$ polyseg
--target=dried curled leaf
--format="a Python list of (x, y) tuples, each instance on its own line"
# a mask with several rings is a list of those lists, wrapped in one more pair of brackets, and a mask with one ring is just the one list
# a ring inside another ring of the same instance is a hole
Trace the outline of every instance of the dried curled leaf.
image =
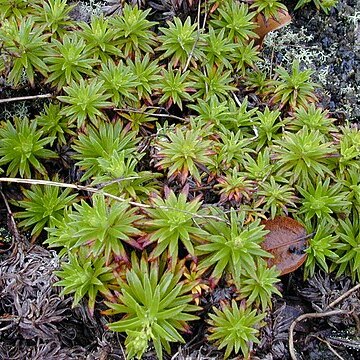
[(265, 237), (265, 241), (261, 244), (262, 248), (272, 254), (274, 257), (267, 260), (269, 267), (275, 265), (281, 273), (280, 276), (294, 271), (302, 265), (306, 259), (307, 255), (304, 251), (306, 247), (306, 242), (307, 236), (305, 228), (297, 221), (289, 217), (278, 216), (271, 220), (262, 221), (262, 223), (269, 232)]
[(273, 18), (265, 19), (265, 18), (262, 14), (258, 14), (256, 17), (256, 22), (258, 26), (254, 31), (259, 37), (260, 38), (256, 40), (256, 43), (261, 45), (265, 37), (268, 33), (281, 28), (287, 25), (291, 22), (291, 18), (290, 14), (286, 11), (283, 10), (278, 12), (277, 17), (278, 18)]

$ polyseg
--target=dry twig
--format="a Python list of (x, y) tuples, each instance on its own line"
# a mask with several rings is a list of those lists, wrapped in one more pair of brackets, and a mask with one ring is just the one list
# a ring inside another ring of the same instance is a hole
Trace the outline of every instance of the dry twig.
[[(87, 191), (87, 192), (100, 194), (104, 196), (121, 202), (125, 202), (131, 205), (141, 208), (154, 208), (154, 206), (148, 204), (144, 204), (126, 199), (106, 192), (100, 189), (87, 186), (65, 183), (57, 182), (53, 181), (32, 179), (10, 178), (0, 178), (0, 182), (5, 182), (25, 184), (38, 185), (45, 185), (58, 187), (65, 188), (69, 188), (81, 191)], [(213, 215), (201, 215), (184, 210), (177, 209), (167, 206), (160, 206), (156, 207), (158, 208), (166, 210), (175, 210), (191, 215), (195, 218), (213, 219), (219, 221), (229, 223), (226, 219)]]
[[(131, 108), (115, 108), (112, 110), (116, 111), (130, 113), (135, 113), (147, 115), (156, 117), (161, 118), (170, 118), (176, 120), (183, 121), (181, 122), (186, 122), (186, 119), (174, 115), (168, 114), (164, 114), (152, 113), (145, 111), (137, 109)], [(161, 108), (157, 108), (160, 109), (161, 111)], [(156, 107), (151, 107), (154, 108)]]
[(348, 314), (349, 312), (344, 310), (338, 309), (337, 310), (333, 310), (325, 312), (319, 313), (309, 313), (303, 314), (296, 318), (292, 323), (289, 329), (289, 352), (292, 360), (297, 360), (297, 358), (294, 346), (294, 330), (297, 324), (302, 321), (306, 319), (319, 318), (337, 315), (344, 314)]
[(42, 94), (30, 96), (16, 97), (4, 99), (0, 99), (0, 103), (14, 102), (17, 101), (33, 100), (43, 98), (49, 98), (53, 97), (53, 94), (47, 93), (49, 94)]
[(199, 0), (198, 6), (197, 19), (197, 36), (193, 46), (186, 63), (182, 73), (185, 73), (189, 66), (193, 55), (193, 53), (198, 42), (200, 36), (200, 32), (205, 28), (206, 22), (205, 24), (207, 14), (205, 12), (205, 17), (202, 28), (200, 28), (200, 24), (201, 6), (201, 0)]
[(325, 343), (330, 351), (338, 358), (341, 360), (345, 360), (341, 355), (337, 353), (337, 351), (333, 348), (329, 342), (324, 339), (321, 338), (317, 336), (314, 337), (319, 340), (321, 342)]
[[(296, 318), (292, 323), (289, 329), (289, 352), (292, 360), (298, 360), (295, 352), (294, 343), (294, 330), (297, 324), (303, 320), (307, 319), (316, 318), (328, 317), (329, 316), (349, 314), (350, 312), (345, 310), (337, 309), (336, 310), (332, 310), (324, 312), (316, 313), (311, 313), (303, 314)], [(347, 291), (332, 302), (328, 305), (328, 309), (329, 308), (333, 307), (349, 296), (354, 292), (360, 288), (360, 284), (358, 284)]]
[(357, 284), (357, 285), (353, 287), (340, 296), (328, 305), (329, 308), (333, 307), (346, 298), (354, 292), (359, 289), (360, 289), (360, 284)]
[[(2, 191), (0, 189), (0, 193), (2, 197), (6, 208), (8, 213), (8, 216), (10, 224), (9, 228), (12, 230), (15, 237), (15, 240), (18, 241), (21, 239), (15, 220), (8, 202), (7, 199)], [(12, 243), (11, 248), (12, 248), (14, 241), (12, 241)]]

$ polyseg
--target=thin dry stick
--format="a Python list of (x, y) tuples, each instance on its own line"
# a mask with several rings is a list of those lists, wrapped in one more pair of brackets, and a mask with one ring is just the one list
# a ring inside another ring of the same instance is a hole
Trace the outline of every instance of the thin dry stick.
[(231, 91), (231, 93), (237, 105), (240, 107), (242, 106), (242, 104), (239, 99), (234, 92), (235, 91)]
[(120, 348), (124, 359), (126, 359), (126, 355), (124, 350), (120, 342), (117, 343), (120, 345)]
[[(53, 181), (32, 179), (8, 178), (0, 178), (0, 182), (8, 182), (25, 184), (40, 185), (46, 185), (53, 186), (57, 187), (70, 188), (78, 190), (101, 194), (106, 197), (111, 198), (118, 201), (127, 203), (140, 208), (154, 208), (154, 206), (140, 203), (129, 200), (123, 198), (103, 191), (103, 190), (87, 186), (57, 182)], [(158, 209), (170, 210), (174, 210), (185, 213), (197, 218), (213, 219), (219, 221), (228, 223), (227, 220), (214, 215), (201, 215), (184, 210), (176, 209), (172, 207), (166, 206), (157, 206)]]
[(46, 185), (53, 186), (57, 187), (70, 188), (78, 190), (87, 191), (93, 193), (100, 193), (107, 197), (123, 202), (127, 202), (132, 205), (145, 208), (149, 208), (152, 206), (130, 201), (125, 199), (111, 194), (103, 191), (100, 189), (80, 185), (64, 183), (52, 181), (44, 180), (31, 179), (9, 178), (0, 178), (0, 182), (9, 182), (26, 184), (37, 185)]
[(162, 118), (170, 118), (175, 120), (186, 121), (185, 119), (174, 115), (168, 114), (161, 114), (151, 113), (144, 111), (136, 109), (128, 108), (115, 108), (112, 110), (118, 111), (130, 113), (137, 113), (152, 116)]
[[(182, 73), (185, 73), (189, 66), (193, 55), (193, 53), (198, 42), (200, 35), (200, 30), (201, 32), (204, 28), (205, 26), (205, 22), (203, 23), (203, 27), (201, 30), (200, 28), (200, 24), (201, 6), (201, 0), (199, 0), (198, 6), (197, 21), (197, 36), (195, 41), (188, 58)], [(205, 20), (207, 15), (205, 12)]]
[(141, 177), (139, 176), (132, 176), (130, 177), (122, 178), (118, 178), (108, 181), (97, 184), (97, 189), (101, 189), (105, 187), (113, 184), (118, 183), (122, 181), (133, 180), (138, 179)]
[(171, 358), (171, 360), (173, 360), (177, 359), (180, 354), (180, 352), (181, 350), (177, 351)]
[(271, 58), (270, 67), (270, 73), (269, 75), (271, 79), (273, 72), (273, 66), (274, 54), (275, 48), (276, 47), (272, 46)]
[(297, 360), (297, 359), (294, 346), (294, 330), (297, 324), (303, 320), (313, 318), (319, 318), (343, 314), (348, 314), (349, 312), (344, 310), (338, 309), (337, 310), (333, 310), (325, 312), (319, 313), (309, 313), (300, 315), (300, 316), (293, 321), (289, 329), (289, 352), (292, 360)]
[[(301, 321), (308, 318), (316, 318), (329, 316), (343, 314), (347, 314), (350, 312), (343, 310), (338, 309), (320, 313), (312, 313), (304, 314), (295, 319), (291, 325), (289, 331), (289, 350), (292, 360), (297, 360), (294, 347), (294, 343), (293, 339), (295, 326)], [(333, 307), (349, 296), (354, 292), (360, 289), (360, 284), (358, 284), (347, 291), (332, 302), (328, 305), (328, 309), (329, 308)]]
[(352, 315), (354, 319), (355, 323), (356, 329), (357, 334), (360, 334), (360, 319), (358, 315), (358, 313), (357, 315), (354, 311), (352, 314)]
[(11, 222), (11, 227), (15, 236), (16, 240), (19, 241), (21, 237), (20, 237), (16, 224), (15, 220), (10, 207), (8, 203), (7, 199), (2, 191), (0, 189), (0, 193), (2, 197), (6, 208), (8, 213), (10, 224)]
[(325, 343), (329, 349), (335, 356), (341, 360), (345, 360), (341, 355), (337, 353), (335, 349), (333, 348), (329, 342), (324, 339), (321, 338), (317, 336), (314, 337), (319, 340), (321, 342)]
[(0, 322), (11, 322), (10, 324), (4, 327), (0, 328), (0, 332), (9, 329), (15, 325), (13, 324), (19, 322), (20, 319), (19, 316), (13, 315), (11, 315), (7, 317), (1, 316), (0, 318)]
[(10, 102), (21, 101), (38, 99), (43, 98), (49, 98), (53, 97), (53, 94), (39, 94), (41, 95), (26, 96), (20, 97), (16, 97), (4, 99), (0, 99), (0, 103), (5, 103)]
[(357, 285), (347, 291), (332, 302), (328, 305), (329, 309), (331, 307), (333, 307), (346, 298), (352, 293), (359, 289), (360, 289), (360, 284), (357, 284)]

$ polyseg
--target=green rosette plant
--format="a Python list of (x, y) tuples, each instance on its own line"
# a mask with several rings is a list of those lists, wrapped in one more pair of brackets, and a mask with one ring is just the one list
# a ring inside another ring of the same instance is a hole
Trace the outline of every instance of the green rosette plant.
[(222, 65), (231, 70), (232, 66), (231, 62), (234, 58), (234, 45), (225, 35), (225, 27), (218, 32), (216, 32), (210, 24), (206, 38), (206, 44), (204, 48), (205, 57), (204, 58), (209, 65), (212, 66), (216, 65), (218, 67)]
[(47, 230), (48, 235), (47, 239), (43, 242), (51, 248), (57, 248), (59, 258), (62, 258), (68, 255), (68, 253), (72, 251), (77, 241), (77, 238), (73, 236), (73, 228), (69, 227), (69, 224), (71, 221), (70, 215), (73, 210), (72, 207), (65, 207), (61, 219), (54, 218), (52, 219), (53, 227), (45, 227), (46, 232)]
[(60, 114), (68, 117), (70, 123), (76, 123), (78, 128), (79, 128), (86, 124), (86, 120), (90, 120), (95, 126), (99, 126), (99, 119), (106, 119), (106, 116), (102, 110), (113, 107), (114, 105), (111, 101), (107, 101), (112, 95), (106, 92), (106, 88), (104, 86), (104, 81), (93, 78), (87, 82), (82, 78), (78, 84), (74, 80), (71, 85), (63, 88), (67, 95), (58, 96), (57, 99), (66, 104), (62, 109)]
[(1, 0), (0, 5), (0, 18), (1, 20), (6, 19), (11, 19), (20, 20), (29, 13), (31, 13), (31, 5), (39, 3), (39, 0), (34, 0), (30, 4), (28, 0)]
[(238, 213), (232, 208), (230, 215), (229, 224), (225, 221), (208, 220), (204, 225), (204, 229), (210, 233), (202, 244), (196, 246), (195, 251), (196, 255), (200, 257), (199, 270), (212, 268), (211, 276), (215, 281), (219, 280), (225, 272), (231, 276), (238, 286), (243, 271), (254, 271), (257, 259), (261, 257), (272, 257), (269, 253), (262, 249), (260, 245), (268, 231), (264, 229), (264, 225), (260, 225), (260, 218), (248, 224), (245, 223), (246, 217), (245, 210)]
[(215, 189), (219, 189), (220, 198), (220, 202), (224, 202), (231, 201), (237, 204), (246, 201), (250, 201), (251, 196), (255, 189), (254, 190), (255, 185), (253, 181), (246, 178), (246, 175), (235, 168), (233, 168), (232, 171), (227, 171), (225, 175), (219, 176), (217, 179), (218, 184), (213, 185)]
[(274, 165), (271, 160), (271, 157), (269, 148), (266, 148), (258, 153), (256, 158), (251, 157), (250, 154), (246, 153), (244, 155), (245, 160), (244, 163), (244, 167), (247, 173), (247, 175), (250, 179), (263, 182), (273, 173), (274, 169)]
[(296, 6), (295, 5), (295, 10), (296, 10), (304, 6), (312, 1), (315, 5), (318, 10), (323, 10), (327, 15), (330, 11), (330, 9), (334, 7), (338, 2), (338, 0), (298, 0)]
[(85, 40), (90, 53), (92, 54), (93, 58), (97, 60), (100, 59), (103, 64), (111, 60), (111, 56), (118, 58), (122, 56), (122, 53), (118, 46), (120, 42), (114, 40), (116, 32), (116, 28), (110, 28), (109, 20), (106, 19), (102, 16), (92, 16), (90, 24), (85, 23), (80, 23), (81, 30), (80, 35)]
[(113, 300), (113, 296), (108, 286), (111, 282), (115, 283), (115, 277), (111, 268), (105, 265), (105, 257), (90, 257), (85, 246), (77, 252), (68, 252), (68, 262), (62, 262), (60, 270), (53, 272), (61, 279), (53, 285), (63, 287), (63, 288), (60, 294), (61, 296), (74, 293), (74, 297), (72, 307), (75, 307), (86, 295), (88, 298), (88, 305), (90, 314), (93, 314), (95, 305), (96, 297), (99, 292), (110, 300)]
[(260, 57), (258, 56), (259, 52), (259, 47), (255, 44), (254, 39), (247, 44), (240, 45), (236, 47), (233, 55), (234, 59), (234, 69), (236, 63), (236, 70), (244, 77), (246, 73), (247, 68), (256, 69), (256, 63), (260, 61)]
[(53, 146), (54, 143), (58, 143), (60, 146), (67, 144), (67, 138), (75, 135), (74, 128), (74, 124), (69, 124), (68, 120), (65, 116), (61, 115), (61, 108), (60, 104), (56, 104), (50, 103), (49, 105), (45, 104), (43, 112), (35, 118), (40, 129), (45, 134), (51, 137), (50, 145)]
[(335, 119), (329, 117), (328, 111), (318, 107), (313, 103), (304, 106), (300, 106), (294, 110), (291, 114), (291, 118), (285, 120), (287, 130), (295, 131), (295, 132), (300, 130), (305, 126), (311, 130), (317, 130), (326, 136), (328, 136), (332, 133), (338, 132), (337, 128), (333, 123)]
[[(327, 273), (329, 272), (329, 263), (331, 262), (336, 263), (340, 256), (336, 252), (339, 245), (339, 235), (335, 234), (334, 231), (335, 227), (327, 222), (325, 219), (322, 219), (317, 226), (315, 232), (308, 242), (308, 248), (305, 250), (307, 254), (307, 258), (305, 263), (304, 274), (304, 279), (310, 278), (314, 276), (315, 272), (316, 266), (318, 266)], [(311, 232), (313, 228), (309, 228), (309, 232)]]
[(249, 11), (249, 5), (236, 1), (228, 0), (224, 0), (217, 9), (218, 13), (213, 15), (213, 19), (209, 23), (216, 29), (225, 29), (226, 34), (231, 41), (235, 43), (244, 43), (251, 38), (256, 38), (257, 36), (254, 30), (257, 26), (255, 22), (253, 21), (254, 13)]
[(24, 199), (16, 202), (16, 205), (23, 208), (24, 210), (15, 214), (16, 218), (23, 219), (18, 225), (25, 228), (25, 229), (32, 228), (31, 234), (37, 236), (38, 236), (45, 226), (54, 227), (54, 221), (63, 219), (64, 209), (74, 203), (77, 194), (71, 194), (71, 189), (68, 188), (61, 192), (60, 191), (59, 187), (51, 186), (43, 186), (35, 185), (28, 189), (23, 190)]
[(236, 169), (238, 170), (242, 168), (244, 156), (247, 154), (251, 154), (255, 152), (252, 148), (252, 143), (251, 139), (246, 136), (243, 131), (239, 130), (235, 132), (229, 130), (224, 126), (219, 126), (219, 141), (214, 146), (217, 154), (216, 161), (219, 165), (219, 167), (225, 170), (232, 169)]
[(109, 265), (113, 260), (120, 261), (127, 261), (127, 254), (124, 247), (124, 242), (141, 250), (141, 247), (135, 238), (143, 234), (135, 224), (142, 217), (137, 212), (137, 208), (130, 208), (126, 202), (108, 203), (103, 196), (97, 194), (92, 197), (92, 204), (88, 204), (83, 199), (80, 204), (74, 204), (75, 211), (71, 212), (69, 216), (71, 220), (68, 226), (73, 229), (73, 233), (72, 237), (77, 239), (72, 248), (77, 248), (85, 246), (89, 247), (88, 253), (96, 258), (102, 256), (105, 258), (106, 265)]
[(202, 59), (204, 55), (202, 50), (202, 46), (204, 42), (204, 38), (202, 34), (196, 30), (197, 24), (192, 24), (189, 16), (183, 24), (180, 18), (175, 17), (172, 22), (168, 22), (168, 28), (160, 27), (160, 31), (164, 34), (159, 36), (160, 46), (157, 50), (160, 51), (165, 51), (161, 58), (166, 58), (170, 57), (170, 64), (174, 67), (181, 66), (179, 67), (184, 68), (190, 58), (194, 64), (196, 64), (196, 60)]
[(106, 192), (117, 196), (121, 196), (125, 198), (130, 198), (137, 201), (143, 201), (149, 198), (150, 194), (158, 192), (159, 183), (155, 180), (162, 175), (148, 171), (136, 171), (139, 160), (133, 157), (127, 157), (125, 151), (113, 152), (112, 156), (107, 158), (98, 157), (99, 173), (93, 177), (92, 185), (98, 185)]
[(195, 104), (189, 104), (187, 107), (196, 111), (197, 115), (194, 120), (199, 123), (206, 124), (210, 123), (218, 126), (223, 123), (224, 123), (234, 114), (229, 110), (227, 101), (221, 101), (216, 97), (211, 97), (209, 101), (206, 101), (200, 98), (198, 98)]
[(289, 172), (290, 176), (290, 185), (298, 182), (299, 186), (307, 187), (313, 181), (318, 177), (324, 179), (326, 175), (333, 175), (332, 171), (335, 165), (335, 161), (333, 156), (336, 152), (336, 150), (331, 142), (326, 142), (322, 134), (318, 131), (312, 131), (305, 127), (296, 133), (285, 132), (280, 140), (274, 140), (275, 147), (273, 146), (274, 157), (277, 162), (279, 168), (278, 173), (281, 176)]
[(351, 212), (354, 213), (359, 213), (360, 215), (360, 168), (349, 168), (343, 175), (341, 179), (341, 182), (344, 186), (344, 190), (349, 192), (348, 193), (348, 201), (350, 201), (352, 205), (351, 208)]
[(161, 169), (168, 169), (168, 177), (172, 178), (178, 177), (183, 185), (186, 181), (190, 174), (196, 182), (201, 182), (201, 174), (199, 170), (202, 170), (211, 160), (209, 157), (212, 153), (211, 149), (212, 141), (204, 138), (202, 129), (185, 129), (177, 127), (174, 132), (168, 134), (168, 138), (165, 138), (158, 141), (159, 150), (157, 154), (158, 162), (157, 167)]
[(136, 77), (137, 84), (136, 89), (138, 97), (138, 100), (144, 99), (150, 103), (152, 103), (151, 96), (153, 91), (159, 87), (159, 81), (162, 79), (160, 74), (161, 68), (158, 64), (158, 60), (151, 60), (149, 54), (147, 54), (143, 57), (139, 55), (135, 55), (135, 60), (127, 59), (127, 65), (129, 66), (130, 70)]
[(0, 165), (8, 164), (6, 174), (11, 177), (14, 177), (18, 174), (23, 177), (31, 178), (31, 169), (35, 170), (39, 173), (45, 176), (47, 175), (47, 170), (41, 162), (41, 160), (54, 159), (58, 157), (57, 153), (44, 147), (52, 142), (55, 139), (51, 137), (44, 137), (42, 131), (38, 129), (36, 120), (29, 121), (29, 118), (15, 118), (14, 123), (7, 121), (2, 123), (0, 129)]
[(271, 110), (266, 106), (263, 112), (257, 111), (256, 114), (257, 115), (254, 121), (254, 127), (256, 132), (257, 144), (256, 149), (259, 150), (265, 146), (271, 145), (273, 141), (281, 137), (281, 130), (284, 126), (284, 121), (282, 121), (280, 117), (281, 113), (279, 110)]
[(48, 47), (47, 56), (43, 59), (49, 66), (49, 72), (50, 74), (46, 81), (56, 86), (58, 90), (62, 89), (65, 85), (69, 85), (83, 81), (83, 76), (86, 75), (90, 76), (93, 75), (93, 68), (98, 62), (97, 60), (92, 58), (91, 47), (86, 44), (83, 38), (80, 38), (75, 31), (74, 33), (66, 34), (62, 37), (61, 41), (53, 38), (52, 41), (52, 47)]
[(279, 103), (281, 108), (288, 104), (291, 109), (301, 106), (303, 107), (307, 107), (309, 103), (317, 101), (317, 98), (314, 92), (315, 88), (319, 86), (310, 80), (313, 73), (313, 71), (309, 69), (301, 71), (299, 61), (295, 60), (292, 64), (290, 74), (285, 68), (278, 66), (275, 70), (276, 78), (268, 82), (269, 86), (271, 86), (274, 94), (269, 102), (274, 103)]
[(242, 130), (244, 134), (249, 132), (249, 128), (253, 126), (254, 118), (258, 109), (258, 107), (250, 108), (247, 95), (240, 104), (239, 100), (234, 101), (233, 99), (228, 99), (228, 107), (232, 115), (223, 123), (224, 126), (235, 133), (239, 130)]
[(150, 9), (142, 10), (135, 6), (134, 7), (126, 3), (125, 4), (122, 10), (122, 14), (114, 16), (110, 19), (110, 24), (115, 31), (114, 38), (115, 42), (117, 43), (125, 58), (144, 53), (153, 53), (153, 48), (156, 44), (156, 38), (154, 33), (150, 29), (157, 23), (148, 20), (147, 17), (151, 11)]
[(164, 200), (158, 196), (152, 198), (152, 208), (145, 211), (149, 219), (144, 222), (144, 227), (148, 234), (144, 241), (146, 246), (152, 243), (156, 242), (156, 246), (149, 256), (152, 260), (162, 255), (167, 249), (169, 258), (174, 266), (177, 262), (179, 249), (179, 244), (182, 243), (189, 254), (195, 257), (194, 242), (199, 239), (203, 239), (207, 236), (207, 232), (201, 229), (196, 222), (196, 218), (201, 217), (202, 211), (200, 210), (201, 204), (198, 198), (191, 201), (187, 201), (187, 196), (184, 192), (176, 196), (173, 191), (170, 191)]
[(39, 4), (33, 1), (31, 2), (34, 9), (34, 21), (40, 25), (43, 26), (46, 31), (50, 31), (53, 36), (63, 37), (66, 33), (68, 28), (74, 25), (74, 22), (71, 20), (70, 15), (71, 11), (74, 9), (75, 5), (69, 5), (66, 0), (46, 0), (48, 1), (43, 1)]
[(344, 274), (351, 276), (353, 282), (359, 281), (360, 277), (360, 225), (359, 215), (355, 212), (354, 216), (345, 220), (339, 220), (339, 226), (336, 231), (336, 235), (339, 236), (340, 241), (337, 245), (337, 250), (334, 252), (340, 257), (337, 261), (332, 263), (331, 270), (338, 268), (337, 272), (337, 276)]
[(11, 70), (7, 75), (7, 81), (17, 86), (21, 81), (22, 75), (24, 70), (27, 78), (31, 85), (34, 86), (35, 71), (40, 72), (45, 78), (51, 70), (44, 61), (44, 57), (52, 50), (47, 40), (51, 34), (44, 33), (44, 29), (35, 23), (33, 17), (21, 18), (19, 22), (14, 18), (10, 20), (6, 20), (0, 27), (0, 45), (7, 55), (5, 55), (6, 62), (9, 62)]
[(257, 13), (259, 13), (264, 17), (266, 21), (272, 18), (273, 19), (277, 20), (278, 19), (279, 13), (287, 11), (287, 7), (281, 1), (275, 0), (251, 0), (252, 5), (251, 3), (250, 9), (255, 9)]
[(276, 287), (276, 283), (280, 281), (279, 277), (280, 271), (274, 266), (270, 268), (267, 265), (266, 261), (259, 259), (255, 270), (245, 271), (240, 280), (240, 291), (241, 297), (245, 297), (247, 300), (247, 304), (250, 308), (250, 304), (254, 304), (263, 311), (272, 307), (272, 302), (271, 302), (273, 294), (277, 294), (278, 296), (282, 296), (280, 292)]
[(104, 313), (108, 315), (124, 314), (120, 320), (108, 324), (108, 328), (113, 331), (126, 333), (127, 337), (125, 342), (128, 359), (136, 357), (140, 359), (152, 342), (158, 359), (163, 359), (163, 349), (170, 354), (170, 342), (185, 342), (179, 332), (189, 332), (189, 326), (187, 322), (199, 319), (191, 312), (199, 311), (199, 307), (191, 304), (192, 298), (190, 294), (190, 288), (181, 281), (183, 268), (178, 267), (174, 272), (164, 269), (163, 259), (149, 263), (145, 255), (139, 262), (134, 252), (131, 259), (132, 268), (126, 272), (126, 279), (119, 279), (118, 297), (116, 302), (105, 302), (110, 309)]
[(162, 78), (159, 82), (158, 85), (161, 90), (162, 95), (159, 100), (159, 104), (166, 104), (166, 108), (170, 108), (172, 104), (178, 105), (181, 110), (183, 109), (183, 101), (186, 100), (191, 102), (192, 98), (189, 92), (194, 87), (194, 83), (188, 80), (189, 70), (182, 74), (178, 71), (174, 72), (172, 68), (168, 66), (168, 69), (163, 69), (162, 74)]
[(245, 359), (249, 359), (249, 354), (254, 344), (256, 344), (260, 342), (257, 336), (259, 333), (259, 329), (263, 324), (262, 320), (263, 320), (266, 314), (265, 313), (259, 314), (254, 310), (242, 303), (239, 306), (235, 300), (232, 300), (231, 304), (223, 304), (221, 309), (213, 308), (214, 314), (210, 313), (209, 315), (210, 333), (208, 339), (216, 344), (219, 349), (225, 349), (224, 359), (228, 359), (233, 351), (236, 355), (241, 353)]
[(194, 70), (191, 79), (194, 83), (194, 87), (196, 90), (195, 97), (199, 97), (205, 100), (205, 101), (209, 101), (212, 97), (217, 97), (220, 101), (224, 101), (228, 99), (230, 91), (236, 91), (237, 89), (233, 84), (232, 86), (233, 79), (231, 76), (231, 70), (223, 71), (223, 67), (221, 64), (219, 68), (209, 66), (207, 63), (204, 68), (200, 70)]
[[(257, 194), (259, 198), (258, 203), (259, 207), (261, 205), (265, 212), (270, 212), (270, 218), (273, 219), (278, 215), (288, 215), (288, 211), (295, 211), (297, 207), (295, 203), (299, 202), (299, 198), (295, 194), (295, 189), (287, 184), (283, 184), (276, 180), (274, 176), (270, 176), (269, 180), (259, 183), (259, 190)], [(287, 180), (282, 179), (284, 183)]]
[(360, 168), (359, 162), (360, 158), (360, 130), (355, 126), (345, 126), (341, 128), (342, 134), (340, 138), (339, 145), (339, 152), (340, 156), (339, 163), (339, 170), (337, 175), (341, 178), (345, 172), (351, 171)]
[(338, 221), (336, 215), (349, 215), (349, 211), (351, 208), (351, 202), (347, 200), (349, 193), (343, 190), (343, 185), (339, 182), (335, 184), (330, 184), (330, 178), (326, 178), (323, 182), (318, 177), (315, 182), (316, 186), (311, 183), (310, 182), (306, 188), (299, 187), (297, 188), (303, 198), (302, 201), (302, 205), (298, 214), (304, 214), (305, 222), (309, 222), (315, 215), (319, 222), (323, 218), (327, 223), (334, 224)]
[(130, 67), (125, 65), (121, 60), (116, 65), (111, 59), (106, 63), (102, 63), (101, 71), (98, 74), (99, 79), (103, 80), (102, 88), (106, 90), (111, 96), (111, 101), (118, 107), (124, 106), (128, 103), (135, 102), (137, 101), (136, 92), (136, 87), (141, 84), (137, 80), (136, 75), (132, 72)]
[(100, 123), (98, 127), (89, 126), (86, 133), (79, 135), (72, 146), (75, 151), (73, 158), (77, 161), (76, 165), (80, 167), (84, 172), (80, 180), (84, 181), (96, 176), (105, 175), (105, 172), (110, 169), (104, 169), (104, 162), (115, 162), (118, 157), (123, 155), (123, 159), (131, 159), (136, 151), (136, 145), (138, 141), (135, 137), (135, 133), (123, 127), (119, 121), (115, 123)]

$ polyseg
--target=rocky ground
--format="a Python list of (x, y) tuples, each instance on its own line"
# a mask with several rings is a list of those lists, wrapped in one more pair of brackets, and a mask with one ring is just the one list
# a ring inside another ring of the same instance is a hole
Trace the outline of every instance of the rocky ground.
[[(329, 15), (318, 11), (311, 5), (292, 13), (294, 18), (290, 25), (269, 35), (265, 41), (264, 56), (274, 64), (278, 63), (282, 65), (290, 64), (295, 57), (301, 60), (305, 67), (314, 69), (314, 80), (322, 85), (321, 94), (321, 101), (324, 107), (328, 108), (336, 118), (356, 122), (360, 120), (360, 39), (360, 3), (355, 0), (340, 0), (336, 8), (332, 8)], [(287, 1), (287, 6), (290, 11), (294, 8), (294, 1)]]

